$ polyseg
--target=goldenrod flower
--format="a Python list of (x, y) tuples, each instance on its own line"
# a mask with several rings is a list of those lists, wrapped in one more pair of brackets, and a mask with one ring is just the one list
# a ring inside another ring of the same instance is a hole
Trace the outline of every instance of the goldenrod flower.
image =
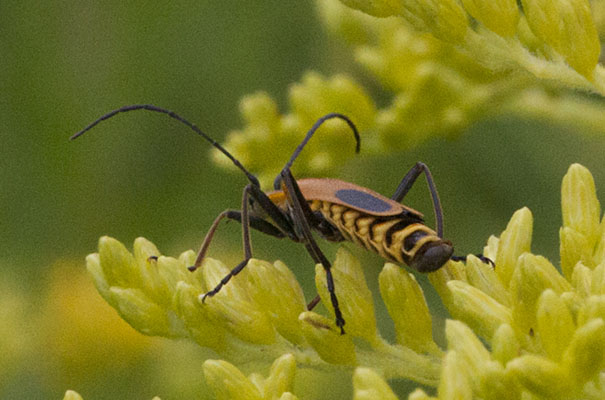
[[(440, 349), (432, 338), (431, 314), (417, 281), (401, 267), (387, 263), (379, 276), (380, 292), (395, 326), (396, 344), (383, 339), (375, 321), (374, 304), (359, 261), (343, 249), (339, 250), (332, 268), (337, 293), (347, 325), (347, 334), (341, 335), (332, 316), (304, 310), (305, 299), (295, 278), (283, 263), (254, 260), (216, 295), (202, 303), (198, 298), (228, 272), (228, 267), (216, 260), (207, 259), (200, 270), (192, 274), (185, 270), (195, 257), (188, 251), (177, 259), (161, 256), (155, 246), (143, 239), (136, 240), (133, 255), (118, 242), (109, 238), (100, 239), (99, 253), (87, 257), (88, 267), (101, 294), (136, 329), (146, 334), (187, 338), (214, 350), (227, 360), (211, 360), (204, 362), (204, 374), (218, 399), (284, 399), (304, 398), (304, 390), (293, 394), (298, 368), (350, 372), (355, 399), (396, 398), (387, 380), (402, 377), (435, 388), (436, 398), (419, 389), (410, 394), (408, 399), (552, 399), (596, 399), (605, 397), (605, 258), (603, 247), (605, 233), (592, 177), (586, 168), (574, 163), (562, 181), (563, 233), (581, 235), (582, 240), (560, 242), (564, 275), (546, 258), (530, 253), (533, 218), (527, 208), (515, 212), (504, 233), (490, 238), (484, 252), (495, 261), (495, 269), (470, 255), (467, 263), (452, 262), (428, 276), (454, 319), (445, 321), (446, 348)], [(316, 265), (316, 285), (325, 307), (331, 313), (323, 267)], [(247, 376), (239, 369), (252, 364), (259, 371)]]
[[(231, 132), (227, 137), (225, 145), (249, 170), (260, 171), (259, 177), (260, 181), (267, 184), (271, 182), (282, 168), (285, 161), (284, 156), (292, 151), (293, 147), (303, 139), (305, 134), (317, 119), (330, 112), (335, 112), (355, 116), (355, 124), (362, 130), (368, 129), (375, 116), (375, 105), (363, 88), (352, 79), (344, 75), (338, 75), (327, 79), (317, 73), (306, 73), (301, 83), (291, 85), (288, 96), (291, 110), (289, 114), (281, 115), (274, 100), (270, 98), (268, 94), (261, 92), (244, 97), (240, 103), (240, 110), (246, 125), (243, 129)], [(313, 173), (323, 172), (335, 164), (341, 164), (355, 153), (355, 142), (352, 132), (345, 122), (333, 120), (325, 123), (317, 134), (322, 137), (310, 141), (306, 149), (301, 154), (296, 164)], [(214, 159), (223, 166), (233, 167), (232, 163), (221, 153), (216, 150)], [(330, 151), (339, 148), (338, 152)]]
[[(410, 148), (436, 136), (451, 138), (458, 136), (474, 122), (494, 115), (513, 114), (578, 126), (584, 131), (605, 132), (605, 115), (602, 104), (594, 98), (580, 95), (580, 91), (605, 94), (605, 69), (598, 63), (601, 45), (598, 34), (605, 38), (605, 2), (582, 0), (376, 0), (320, 0), (317, 4), (320, 16), (328, 29), (350, 43), (352, 56), (383, 88), (391, 101), (379, 108), (358, 80), (340, 73), (326, 78), (315, 72), (306, 72), (300, 82), (292, 84), (288, 92), (289, 108), (282, 111), (267, 93), (259, 93), (244, 97), (240, 106), (244, 127), (229, 134), (225, 146), (249, 168), (259, 173), (261, 182), (268, 185), (280, 170), (305, 133), (319, 117), (331, 112), (340, 112), (349, 116), (362, 133), (362, 153), (386, 153)], [(353, 156), (353, 138), (343, 121), (331, 121), (322, 128), (320, 136), (311, 141), (294, 167), (295, 175), (324, 175)], [(232, 166), (228, 159), (215, 150), (215, 160), (223, 165)]]
[(284, 354), (272, 364), (268, 378), (264, 378), (258, 374), (254, 374), (247, 378), (237, 367), (225, 361), (219, 360), (207, 360), (204, 364), (204, 374), (208, 383), (213, 390), (218, 400), (294, 400), (298, 398), (291, 393), (293, 385), (296, 368), (294, 357), (290, 354)]

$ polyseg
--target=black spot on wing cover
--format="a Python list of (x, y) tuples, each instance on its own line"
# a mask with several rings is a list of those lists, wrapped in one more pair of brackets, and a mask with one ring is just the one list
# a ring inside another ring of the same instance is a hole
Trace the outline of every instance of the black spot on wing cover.
[(334, 193), (335, 197), (345, 203), (363, 210), (365, 210), (371, 213), (380, 213), (388, 211), (392, 209), (392, 206), (388, 203), (368, 193), (354, 189), (341, 189)]

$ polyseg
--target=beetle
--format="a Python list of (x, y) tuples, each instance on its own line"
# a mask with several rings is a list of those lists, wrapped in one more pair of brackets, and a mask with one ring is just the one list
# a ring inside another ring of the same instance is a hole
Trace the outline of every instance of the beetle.
[[(392, 196), (388, 198), (367, 188), (336, 179), (319, 178), (295, 179), (290, 171), (292, 165), (310, 139), (323, 123), (332, 119), (339, 119), (345, 122), (353, 133), (356, 143), (356, 152), (360, 151), (360, 135), (354, 123), (345, 115), (338, 113), (326, 114), (315, 122), (274, 181), (274, 190), (265, 194), (261, 189), (259, 180), (222, 146), (192, 123), (172, 111), (149, 104), (123, 106), (102, 116), (72, 136), (71, 140), (78, 138), (101, 122), (123, 112), (145, 110), (164, 114), (186, 125), (229, 158), (246, 176), (249, 182), (243, 189), (241, 210), (228, 209), (219, 214), (214, 220), (203, 241), (193, 266), (187, 269), (194, 271), (201, 266), (219, 223), (225, 218), (241, 222), (244, 260), (235, 266), (213, 289), (200, 296), (202, 301), (218, 293), (231, 279), (245, 268), (252, 256), (250, 228), (254, 229), (277, 238), (286, 238), (303, 244), (314, 261), (321, 264), (325, 270), (328, 291), (335, 315), (336, 325), (343, 335), (345, 322), (338, 304), (330, 263), (317, 244), (312, 232), (331, 242), (351, 241), (378, 254), (385, 259), (401, 264), (406, 264), (417, 271), (426, 273), (438, 270), (450, 260), (459, 261), (467, 260), (465, 256), (455, 256), (452, 242), (443, 238), (443, 218), (440, 200), (429, 168), (422, 162), (416, 163), (403, 178)], [(424, 173), (432, 200), (436, 225), (436, 231), (425, 225), (423, 214), (401, 203), (419, 176)], [(307, 306), (310, 311), (319, 301), (319, 295)], [(476, 254), (482, 261), (493, 265), (492, 261), (481, 254)]]

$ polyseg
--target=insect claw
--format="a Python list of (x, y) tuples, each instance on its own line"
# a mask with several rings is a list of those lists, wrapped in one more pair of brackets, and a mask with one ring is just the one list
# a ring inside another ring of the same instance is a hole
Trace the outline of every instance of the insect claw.
[(207, 297), (211, 297), (213, 296), (213, 292), (211, 295), (211, 292), (208, 292), (203, 295), (201, 300), (202, 304), (205, 304), (205, 301)]
[[(475, 257), (479, 258), (482, 262), (486, 264), (490, 264), (493, 269), (497, 268), (496, 267), (494, 261), (487, 257), (482, 254), (476, 254)], [(466, 256), (452, 256), (450, 259), (453, 261), (459, 261), (466, 262), (467, 258)]]
[(158, 256), (157, 256), (151, 255), (153, 256), (149, 256), (147, 259), (148, 262), (156, 261), (158, 260)]
[(320, 301), (321, 299), (319, 295), (315, 295), (317, 296), (307, 305), (307, 310), (311, 311)]
[(450, 257), (450, 260), (455, 261), (459, 261), (466, 262), (467, 258), (466, 256), (456, 256), (454, 255)]
[(494, 261), (487, 257), (481, 254), (480, 254), (476, 256), (484, 263), (490, 264), (493, 269), (497, 268), (496, 267)]
[(342, 335), (346, 334), (345, 333), (344, 327), (345, 321), (341, 318), (336, 320), (336, 325), (340, 328), (341, 334)]
[(197, 268), (194, 264), (194, 266), (190, 266), (186, 268), (191, 272), (194, 272), (198, 267)]

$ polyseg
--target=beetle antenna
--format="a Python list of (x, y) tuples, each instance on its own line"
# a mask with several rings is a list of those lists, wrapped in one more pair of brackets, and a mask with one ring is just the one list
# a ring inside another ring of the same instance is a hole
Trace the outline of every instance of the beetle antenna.
[(206, 140), (230, 159), (239, 169), (243, 171), (251, 183), (260, 188), (260, 184), (257, 178), (251, 173), (232, 155), (222, 146), (208, 135), (203, 132), (194, 124), (188, 121), (179, 115), (172, 111), (152, 105), (146, 104), (140, 105), (128, 105), (114, 110), (102, 116), (69, 138), (70, 140), (74, 140), (93, 128), (94, 127), (101, 122), (110, 118), (120, 113), (138, 110), (146, 110), (165, 114), (172, 118), (177, 120), (186, 125)]
[[(351, 129), (354, 135), (356, 141), (356, 145), (355, 152), (359, 154), (360, 148), (360, 136), (358, 131), (354, 123), (346, 116), (342, 114), (338, 113), (329, 113), (318, 119), (315, 123), (310, 129), (301, 143), (297, 147), (289, 160), (284, 167), (283, 170), (289, 169), (313, 135), (324, 122), (330, 119), (337, 118), (342, 120), (346, 122)], [(279, 174), (274, 183), (275, 189), (279, 188), (280, 175)]]
[(345, 121), (350, 128), (353, 132), (356, 141), (356, 145), (355, 152), (359, 154), (360, 148), (360, 136), (358, 131), (354, 123), (346, 116), (342, 114), (338, 113), (329, 113), (318, 119), (312, 127), (310, 128), (305, 137), (295, 150), (287, 164), (285, 165), (284, 169), (290, 168), (293, 163), (308, 142), (321, 125), (326, 121), (332, 119), (337, 118)]

